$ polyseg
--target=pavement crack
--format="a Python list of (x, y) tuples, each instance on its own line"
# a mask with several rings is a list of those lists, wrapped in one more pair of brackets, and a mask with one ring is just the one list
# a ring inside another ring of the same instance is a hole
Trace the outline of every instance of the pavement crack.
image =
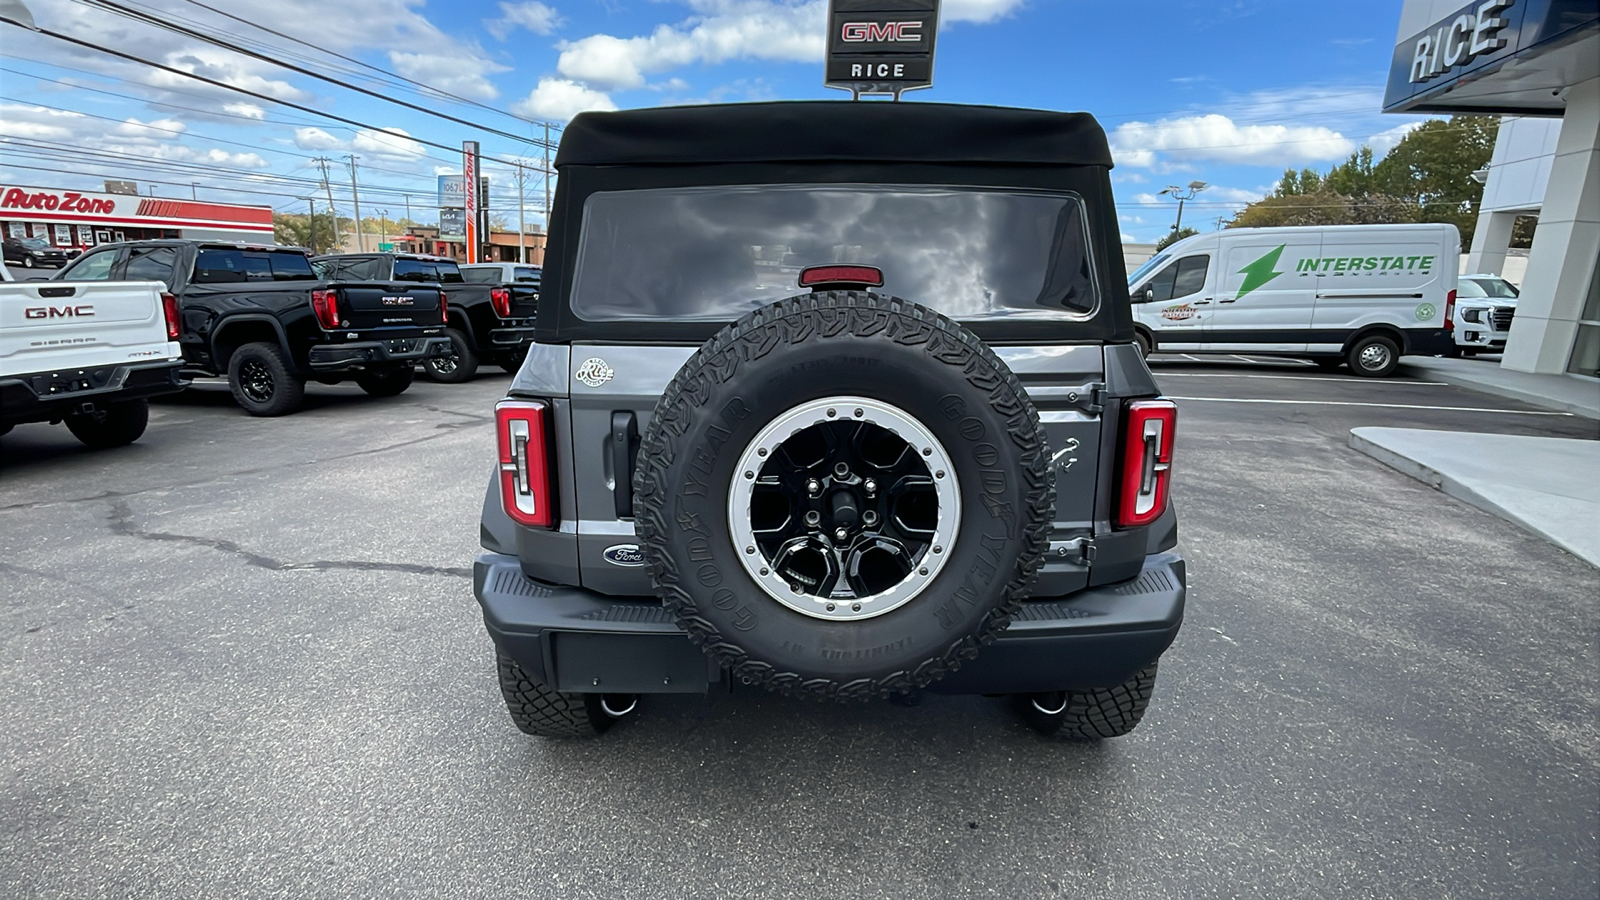
[(464, 567), (446, 567), (376, 561), (359, 561), (322, 560), (307, 562), (287, 562), (247, 550), (235, 542), (221, 539), (146, 530), (134, 521), (132, 510), (127, 503), (119, 500), (112, 504), (110, 522), (114, 533), (142, 540), (183, 544), (202, 547), (235, 556), (250, 565), (274, 571), (323, 571), (334, 570), (389, 571), (412, 574), (472, 578), (472, 569)]

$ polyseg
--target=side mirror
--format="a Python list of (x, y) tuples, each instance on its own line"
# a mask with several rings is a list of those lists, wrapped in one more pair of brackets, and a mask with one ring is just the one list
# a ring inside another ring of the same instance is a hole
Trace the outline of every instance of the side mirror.
[(1155, 293), (1153, 285), (1146, 285), (1138, 295), (1138, 302), (1145, 303), (1150, 303), (1155, 301)]

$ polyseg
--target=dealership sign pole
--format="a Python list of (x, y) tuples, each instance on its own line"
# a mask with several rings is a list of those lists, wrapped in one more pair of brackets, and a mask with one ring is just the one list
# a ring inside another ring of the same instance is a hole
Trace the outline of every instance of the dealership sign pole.
[(465, 227), (466, 261), (470, 263), (479, 263), (478, 193), (477, 189), (478, 177), (479, 145), (474, 141), (464, 141), (463, 146), (463, 175), (462, 179)]
[(892, 94), (897, 101), (903, 91), (931, 87), (935, 44), (938, 25), (938, 0), (830, 0), (825, 86), (851, 91), (854, 100), (865, 94)]

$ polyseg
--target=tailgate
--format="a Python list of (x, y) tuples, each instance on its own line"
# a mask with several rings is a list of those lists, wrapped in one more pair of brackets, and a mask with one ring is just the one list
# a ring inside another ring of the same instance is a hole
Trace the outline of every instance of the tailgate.
[(168, 340), (161, 296), (166, 287), (158, 282), (23, 282), (0, 285), (0, 376), (173, 358), (180, 354), (176, 343)]
[(338, 283), (331, 286), (338, 292), (341, 327), (356, 330), (390, 327), (438, 327), (444, 323), (438, 286), (405, 282), (364, 282), (360, 283)]

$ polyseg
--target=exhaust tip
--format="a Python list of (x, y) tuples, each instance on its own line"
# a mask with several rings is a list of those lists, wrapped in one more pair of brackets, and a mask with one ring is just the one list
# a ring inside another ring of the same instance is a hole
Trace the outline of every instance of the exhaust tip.
[(1035, 694), (1030, 696), (1029, 701), (1033, 709), (1046, 716), (1054, 716), (1062, 714), (1067, 706), (1067, 696), (1065, 692), (1053, 692), (1051, 693)]
[(613, 718), (620, 718), (629, 714), (637, 708), (639, 701), (638, 695), (603, 694), (600, 698), (599, 704), (604, 713)]

